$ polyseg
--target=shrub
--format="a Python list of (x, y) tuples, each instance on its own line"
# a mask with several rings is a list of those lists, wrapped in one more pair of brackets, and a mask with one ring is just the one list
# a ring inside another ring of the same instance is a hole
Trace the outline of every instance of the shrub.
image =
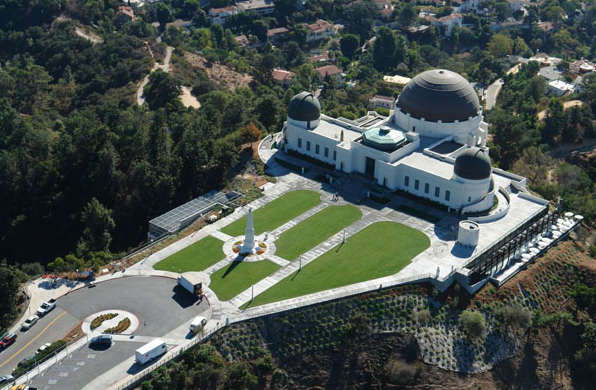
[(512, 326), (518, 328), (525, 329), (529, 327), (531, 320), (531, 313), (527, 310), (518, 304), (511, 304), (504, 307), (501, 315), (502, 319), (508, 326)]
[(429, 323), (431, 319), (430, 311), (428, 309), (424, 309), (416, 312), (414, 312), (413, 316), (415, 321), (420, 325), (425, 325)]
[(466, 333), (470, 336), (474, 338), (480, 337), (484, 332), (486, 327), (486, 323), (483, 315), (479, 312), (466, 310), (460, 314), (460, 323)]
[(100, 326), (104, 321), (109, 320), (117, 316), (117, 313), (108, 313), (99, 316), (93, 319), (90, 326), (91, 330), (93, 330)]
[(416, 378), (419, 373), (419, 367), (416, 365), (408, 363), (402, 360), (389, 360), (384, 369), (386, 378), (390, 383), (400, 385), (405, 385), (409, 384)]

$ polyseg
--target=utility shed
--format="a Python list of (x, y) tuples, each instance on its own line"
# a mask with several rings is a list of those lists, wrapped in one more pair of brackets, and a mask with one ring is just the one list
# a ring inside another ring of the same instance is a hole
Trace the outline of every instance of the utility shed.
[(221, 192), (211, 191), (206, 194), (201, 196), (171, 210), (149, 221), (149, 227), (148, 238), (149, 240), (157, 238), (167, 234), (172, 234), (184, 228), (201, 216), (215, 209), (219, 204), (223, 209), (231, 206), (236, 207), (236, 203), (243, 195), (234, 191), (228, 192)]

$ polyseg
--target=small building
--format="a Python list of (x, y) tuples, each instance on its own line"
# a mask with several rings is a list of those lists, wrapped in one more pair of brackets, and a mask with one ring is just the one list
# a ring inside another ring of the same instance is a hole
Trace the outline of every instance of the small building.
[(321, 53), (320, 54), (309, 57), (309, 60), (312, 62), (324, 62), (331, 61), (330, 57), (329, 56), (329, 52), (327, 51), (325, 51)]
[(238, 12), (248, 12), (252, 11), (256, 12), (261, 15), (265, 15), (272, 14), (275, 9), (275, 5), (272, 1), (268, 0), (247, 0), (249, 1), (236, 2), (236, 7), (237, 5)]
[(334, 25), (324, 20), (318, 19), (315, 23), (311, 24), (303, 24), (307, 31), (307, 42), (310, 42), (323, 39), (329, 37), (333, 36), (335, 34), (335, 30)]
[(393, 107), (395, 103), (395, 98), (381, 95), (375, 95), (373, 98), (369, 99), (369, 103), (373, 104), (375, 106), (373, 107), (382, 108), (386, 108), (391, 110)]
[(547, 33), (551, 33), (555, 32), (559, 29), (558, 25), (554, 22), (550, 21), (546, 21), (542, 22), (538, 22), (537, 27), (541, 29), (545, 32)]
[(117, 11), (115, 15), (115, 19), (117, 24), (123, 24), (129, 21), (135, 22), (137, 19), (132, 8), (129, 6), (119, 6)]
[(548, 91), (557, 95), (558, 96), (563, 96), (567, 94), (573, 93), (575, 89), (575, 85), (574, 84), (566, 83), (565, 81), (561, 80), (555, 80), (548, 82)]
[(289, 32), (288, 28), (283, 27), (279, 27), (277, 28), (269, 29), (267, 33), (268, 40), (275, 44), (277, 44), (287, 37)]
[(531, 3), (527, 0), (507, 0), (508, 3), (512, 11), (515, 12), (525, 9), (523, 8)]
[(445, 35), (450, 36), (452, 32), (453, 26), (458, 25), (456, 26), (462, 27), (462, 14), (454, 13), (437, 19), (436, 23), (431, 23), (441, 26), (445, 28)]
[(237, 43), (240, 47), (246, 47), (250, 46), (250, 42), (247, 36), (243, 34), (239, 35), (234, 37), (234, 38)]
[(221, 8), (213, 8), (209, 9), (209, 14), (208, 12), (209, 19), (211, 24), (225, 24), (227, 18), (231, 15), (237, 14), (238, 10), (236, 6), (228, 6)]
[(295, 73), (292, 72), (287, 70), (279, 69), (273, 69), (272, 72), (272, 77), (274, 81), (283, 87), (287, 87), (291, 84), (295, 77)]
[(339, 84), (343, 79), (343, 75), (341, 69), (334, 65), (327, 65), (314, 69), (320, 81), (323, 81), (327, 77), (334, 80)]
[(407, 77), (399, 76), (400, 75), (390, 76), (386, 75), (384, 76), (383, 77), (383, 81), (393, 84), (401, 88), (403, 88), (411, 79)]

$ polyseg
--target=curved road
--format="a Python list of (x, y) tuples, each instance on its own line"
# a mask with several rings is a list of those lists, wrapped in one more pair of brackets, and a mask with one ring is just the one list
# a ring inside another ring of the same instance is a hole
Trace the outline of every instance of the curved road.
[[(141, 345), (156, 337), (162, 338), (170, 345), (178, 345), (187, 341), (191, 336), (186, 325), (193, 317), (206, 311), (209, 307), (207, 300), (201, 302), (177, 285), (177, 280), (163, 277), (130, 276), (99, 283), (93, 288), (81, 288), (59, 298), (57, 307), (26, 332), (19, 331), (17, 341), (0, 353), (0, 375), (11, 373), (19, 361), (34, 354), (41, 345), (61, 339), (72, 329), (92, 314), (104, 310), (117, 309), (127, 311), (135, 315), (139, 321), (139, 329), (134, 332), (135, 336), (133, 340), (126, 336), (115, 336), (116, 343), (109, 349), (96, 354), (88, 351), (84, 353), (90, 347), (85, 346), (69, 355), (69, 357), (43, 372), (32, 381), (33, 385), (46, 390), (63, 389), (80, 389), (111, 368), (130, 358)], [(119, 380), (118, 373), (114, 373), (114, 380)], [(127, 369), (135, 370), (134, 364)]]

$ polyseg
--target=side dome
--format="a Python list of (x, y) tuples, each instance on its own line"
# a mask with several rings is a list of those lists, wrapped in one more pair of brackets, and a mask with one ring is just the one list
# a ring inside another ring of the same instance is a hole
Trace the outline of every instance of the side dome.
[(471, 147), (456, 158), (454, 168), (454, 173), (459, 177), (470, 180), (483, 180), (490, 177), (492, 170), (490, 158), (483, 150), (477, 147)]
[(288, 108), (288, 117), (298, 121), (312, 121), (320, 119), (321, 108), (318, 99), (311, 93), (304, 91), (296, 95), (290, 100)]
[(472, 117), (477, 116), (481, 108), (477, 94), (469, 82), (457, 73), (447, 70), (438, 69), (424, 72), (416, 76), (408, 82), (399, 96), (397, 103), (401, 111), (415, 118), (435, 122), (440, 120), (444, 122), (465, 121)]

